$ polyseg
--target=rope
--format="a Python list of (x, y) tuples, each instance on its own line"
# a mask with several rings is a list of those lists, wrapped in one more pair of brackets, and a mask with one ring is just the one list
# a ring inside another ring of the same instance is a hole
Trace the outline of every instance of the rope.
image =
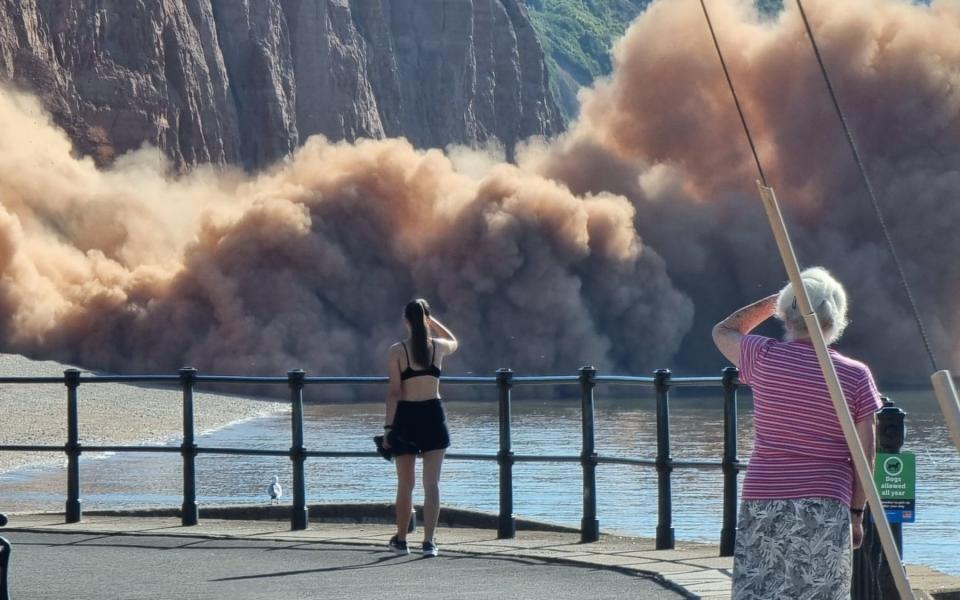
[(765, 175), (748, 125), (737, 94), (716, 36), (712, 22), (704, 0), (700, 0), (701, 5), (709, 28), (714, 45), (718, 54), (725, 77), (734, 100), (739, 117), (748, 141), (754, 159), (759, 173), (760, 179), (764, 186), (768, 187)]
[(876, 197), (871, 183), (847, 122), (845, 115), (841, 108), (817, 44), (801, 0), (796, 0), (805, 27), (834, 108), (842, 125), (843, 129), (882, 232), (890, 255), (894, 263), (904, 292), (907, 298), (929, 360), (934, 372), (938, 371), (937, 361), (933, 352), (922, 320), (887, 226), (886, 222)]

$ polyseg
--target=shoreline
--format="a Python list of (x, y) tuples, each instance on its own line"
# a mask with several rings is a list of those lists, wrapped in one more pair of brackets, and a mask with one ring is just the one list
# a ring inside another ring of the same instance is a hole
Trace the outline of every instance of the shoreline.
[[(152, 444), (164, 445), (182, 437), (182, 398), (177, 388), (114, 383), (81, 386), (78, 392), (80, 443), (101, 445)], [(1, 384), (0, 392), (0, 445), (64, 445), (67, 439), (66, 393), (64, 385), (46, 384)], [(288, 403), (278, 399), (246, 397), (210, 392), (194, 392), (194, 416), (196, 436), (207, 434), (239, 422), (289, 411)], [(52, 361), (37, 361), (18, 355), (0, 353), (0, 373), (10, 376), (62, 376), (64, 370), (72, 366)], [(0, 475), (24, 468), (50, 466), (61, 462), (66, 458), (61, 454), (46, 452), (0, 452)]]

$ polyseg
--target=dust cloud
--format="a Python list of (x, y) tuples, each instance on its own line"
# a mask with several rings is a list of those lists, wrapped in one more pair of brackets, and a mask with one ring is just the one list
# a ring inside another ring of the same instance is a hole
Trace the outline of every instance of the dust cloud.
[[(625, 195), (636, 206), (638, 234), (665, 259), (670, 279), (696, 303), (695, 322), (674, 360), (701, 371), (717, 360), (708, 340), (709, 326), (738, 306), (777, 290), (786, 278), (756, 191), (757, 172), (698, 1), (655, 2), (616, 45), (614, 76), (582, 94), (582, 118), (560, 141), (528, 144), (519, 161), (526, 168), (567, 184), (576, 194), (604, 190)], [(804, 1), (806, 11), (873, 184), (942, 368), (957, 365), (960, 358), (958, 297), (960, 240), (955, 233), (960, 212), (960, 2), (946, 1), (917, 4), (896, 0)], [(796, 4), (788, 0), (779, 15), (760, 14), (750, 2), (707, 0), (718, 38), (753, 133), (768, 181), (778, 192), (802, 265), (824, 264), (848, 286), (852, 323), (839, 347), (870, 362), (883, 380), (898, 377), (925, 378), (930, 371), (920, 338), (875, 217), (819, 71)]]
[[(298, 366), (314, 374), (381, 374), (387, 347), (403, 334), (401, 308), (410, 297), (425, 296), (462, 340), (462, 349), (447, 366), (451, 372), (487, 374), (506, 365), (521, 373), (572, 373), (583, 363), (605, 371), (646, 374), (658, 366), (695, 374), (718, 373), (724, 362), (710, 342), (710, 326), (738, 306), (779, 289), (786, 279), (754, 187), (756, 172), (697, 0), (672, 0), (653, 3), (616, 46), (614, 74), (581, 94), (581, 118), (558, 140), (530, 140), (518, 151), (517, 165), (504, 163), (501, 149), (417, 150), (403, 139), (334, 143), (315, 136), (285, 161), (260, 174), (209, 168), (178, 174), (149, 147), (122, 157), (106, 170), (73, 153), (70, 142), (33, 99), (8, 89), (0, 93), (0, 318), (5, 350), (115, 371), (168, 371), (189, 363), (205, 372), (273, 375)], [(954, 366), (960, 358), (957, 313), (960, 192), (960, 2), (916, 5), (894, 0), (807, 0), (806, 7), (936, 347)], [(803, 264), (828, 266), (848, 287), (852, 323), (840, 347), (871, 364), (881, 380), (927, 374), (919, 339), (793, 3), (776, 15), (760, 15), (748, 1), (712, 0), (708, 4), (770, 181), (778, 193)]]
[(448, 156), (438, 150), (417, 151), (405, 140), (363, 141), (345, 145), (314, 137), (284, 163), (254, 176), (202, 169), (177, 177), (154, 149), (128, 154), (109, 169), (98, 170), (90, 159), (73, 157), (69, 142), (32, 99), (7, 91), (0, 94), (0, 124), (7, 133), (0, 142), (0, 255), (3, 332), (6, 350), (123, 372), (170, 370), (189, 363), (205, 372), (275, 374), (297, 366), (317, 374), (382, 373), (386, 348), (404, 332), (400, 314), (407, 299), (423, 295), (463, 340), (463, 348), (450, 367), (459, 372), (490, 373), (502, 365), (526, 372), (569, 373), (588, 362), (609, 370), (643, 371), (675, 352), (692, 319), (693, 303), (670, 284), (662, 260), (641, 242), (633, 226), (634, 208), (625, 198), (603, 192), (574, 196), (565, 186), (462, 148)]

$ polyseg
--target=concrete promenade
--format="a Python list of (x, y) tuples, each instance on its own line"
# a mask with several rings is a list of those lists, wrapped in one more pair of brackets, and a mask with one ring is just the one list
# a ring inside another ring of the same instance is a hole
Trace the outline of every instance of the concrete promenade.
[[(87, 514), (79, 524), (65, 524), (62, 514), (15, 514), (0, 532), (14, 543), (11, 577), (12, 600), (62, 597), (42, 588), (43, 584), (70, 590), (70, 598), (257, 598), (261, 597), (296, 598), (585, 598), (729, 598), (732, 558), (718, 558), (717, 546), (678, 542), (675, 550), (656, 551), (651, 539), (603, 534), (599, 542), (582, 544), (576, 531), (518, 530), (516, 539), (498, 540), (494, 529), (471, 527), (440, 527), (437, 536), (442, 556), (427, 562), (419, 557), (418, 531), (411, 534), (411, 557), (392, 557), (384, 548), (393, 528), (383, 523), (311, 522), (308, 530), (290, 531), (288, 520), (202, 517), (198, 526), (182, 527), (177, 517), (116, 514)], [(909, 566), (909, 573), (918, 598), (944, 600), (960, 599), (960, 580), (924, 567)], [(41, 564), (60, 574), (96, 580), (84, 587), (58, 579), (54, 586)], [(123, 592), (111, 585), (110, 578), (137, 586), (150, 589)], [(419, 581), (434, 586), (452, 585), (445, 593), (420, 589)], [(192, 582), (191, 572), (208, 574)], [(124, 548), (139, 548), (140, 552), (116, 552)]]

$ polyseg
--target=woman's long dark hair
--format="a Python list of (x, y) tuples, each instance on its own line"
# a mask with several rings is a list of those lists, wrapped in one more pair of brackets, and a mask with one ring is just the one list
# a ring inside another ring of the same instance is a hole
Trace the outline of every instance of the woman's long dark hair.
[(428, 349), (428, 332), (426, 324), (426, 319), (429, 315), (429, 306), (425, 300), (420, 299), (409, 302), (405, 307), (404, 316), (411, 328), (411, 348), (412, 360), (422, 367), (426, 366), (430, 363)]

